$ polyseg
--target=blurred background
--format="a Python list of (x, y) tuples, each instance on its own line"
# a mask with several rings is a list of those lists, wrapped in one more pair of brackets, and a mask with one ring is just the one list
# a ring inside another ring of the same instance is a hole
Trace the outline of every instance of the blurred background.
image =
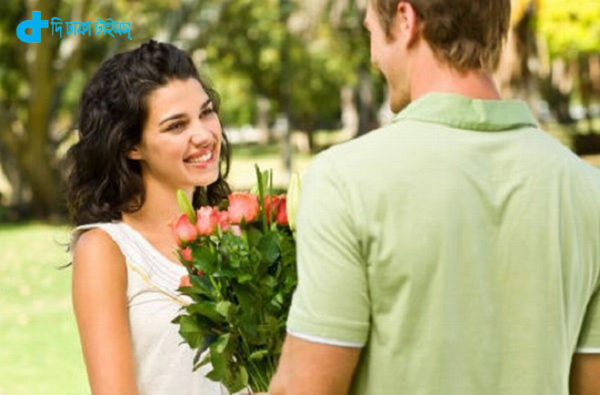
[[(70, 237), (64, 197), (64, 154), (77, 138), (74, 124), (79, 96), (87, 80), (105, 58), (151, 39), (170, 42), (189, 52), (203, 75), (210, 79), (222, 98), (221, 119), (233, 147), (233, 164), (229, 179), (235, 190), (250, 187), (254, 179), (254, 163), (274, 171), (276, 187), (285, 187), (290, 171), (303, 171), (315, 153), (339, 142), (359, 136), (391, 120), (384, 81), (370, 65), (367, 35), (362, 25), (367, 0), (61, 0), (1, 0), (0, 5), (0, 395), (27, 394), (85, 394), (89, 392), (70, 303), (70, 268), (59, 269), (70, 261), (66, 248)], [(600, 168), (600, 2), (596, 0), (563, 1), (553, 0), (513, 0), (511, 31), (495, 78), (504, 96), (527, 100), (543, 128), (587, 161)], [(43, 29), (41, 44), (26, 44), (17, 39), (15, 31), (20, 21), (31, 19), (32, 11), (41, 11), (43, 20), (58, 17), (65, 21), (93, 22), (98, 18), (131, 23), (131, 41), (124, 36), (83, 36), (51, 35), (51, 29)]]

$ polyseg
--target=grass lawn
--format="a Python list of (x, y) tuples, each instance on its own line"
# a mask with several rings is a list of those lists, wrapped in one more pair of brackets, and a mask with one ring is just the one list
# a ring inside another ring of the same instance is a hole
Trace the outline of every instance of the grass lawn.
[(88, 394), (89, 392), (75, 321), (71, 311), (70, 290), (71, 272), (69, 268), (60, 270), (56, 267), (69, 263), (69, 259), (62, 244), (68, 242), (68, 228), (63, 226), (29, 224), (25, 225), (0, 225), (0, 395), (59, 394)]

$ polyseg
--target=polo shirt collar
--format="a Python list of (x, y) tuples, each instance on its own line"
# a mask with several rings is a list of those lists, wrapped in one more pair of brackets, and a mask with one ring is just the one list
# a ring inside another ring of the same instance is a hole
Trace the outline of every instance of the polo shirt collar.
[(494, 100), (472, 99), (461, 95), (445, 93), (428, 93), (412, 102), (393, 118), (393, 122), (404, 120), (413, 120), (441, 124), (460, 129), (483, 131), (499, 131), (510, 130), (527, 127), (537, 127), (537, 122), (526, 104), (519, 100)]

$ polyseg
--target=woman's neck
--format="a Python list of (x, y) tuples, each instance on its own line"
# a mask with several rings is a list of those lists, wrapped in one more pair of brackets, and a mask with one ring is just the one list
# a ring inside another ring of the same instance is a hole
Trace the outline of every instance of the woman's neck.
[[(168, 226), (180, 213), (177, 203), (176, 194), (176, 189), (163, 184), (149, 182), (144, 185), (146, 193), (144, 202), (139, 210), (132, 213), (123, 213), (122, 217), (123, 221), (143, 232), (152, 233), (157, 232), (168, 231)], [(191, 202), (193, 192), (191, 189), (187, 194)]]

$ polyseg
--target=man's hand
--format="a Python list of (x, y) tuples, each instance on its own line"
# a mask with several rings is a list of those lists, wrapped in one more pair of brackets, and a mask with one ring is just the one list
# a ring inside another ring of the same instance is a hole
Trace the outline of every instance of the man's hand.
[(570, 381), (570, 395), (600, 395), (600, 354), (575, 354), (572, 361)]
[(269, 390), (269, 395), (293, 395), (297, 394), (318, 395), (335, 395), (346, 394), (349, 390), (352, 379), (360, 354), (361, 348), (342, 347), (310, 342), (288, 334), (284, 344), (277, 372), (272, 381)]

